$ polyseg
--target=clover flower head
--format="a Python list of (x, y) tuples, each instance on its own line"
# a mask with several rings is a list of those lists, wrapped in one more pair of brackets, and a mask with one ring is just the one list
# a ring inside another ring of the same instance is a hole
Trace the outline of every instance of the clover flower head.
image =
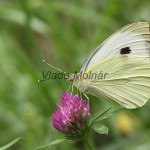
[(57, 110), (54, 114), (52, 121), (52, 126), (53, 124), (54, 128), (63, 133), (67, 136), (78, 135), (78, 134), (82, 134), (82, 130), (83, 132), (87, 125), (87, 123), (91, 115), (90, 113), (89, 106), (88, 102), (85, 100), (81, 98), (76, 95), (77, 96), (74, 96), (70, 93), (65, 92), (61, 97), (62, 97), (62, 101), (61, 105), (58, 105), (57, 103)]

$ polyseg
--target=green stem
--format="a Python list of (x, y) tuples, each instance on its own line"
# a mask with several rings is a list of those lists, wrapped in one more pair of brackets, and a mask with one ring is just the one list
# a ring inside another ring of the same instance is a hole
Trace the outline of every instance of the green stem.
[(86, 140), (84, 141), (86, 149), (89, 150), (94, 150), (92, 146), (90, 144), (88, 140)]

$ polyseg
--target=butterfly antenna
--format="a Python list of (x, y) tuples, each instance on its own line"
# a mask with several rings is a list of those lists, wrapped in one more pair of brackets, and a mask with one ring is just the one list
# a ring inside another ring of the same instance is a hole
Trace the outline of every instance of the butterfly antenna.
[(58, 79), (56, 79), (58, 83), (61, 87), (63, 91), (64, 92), (65, 92), (64, 88), (61, 83), (60, 83)]
[(50, 64), (51, 63), (45, 62), (47, 61), (43, 59), (43, 62), (50, 66), (54, 69), (64, 73), (67, 73), (62, 70), (57, 68)]
[(38, 82), (41, 82), (49, 80), (51, 79), (41, 79), (43, 80), (38, 80)]
[[(61, 83), (60, 83), (58, 79), (56, 79), (56, 80), (63, 90), (64, 93), (65, 91)], [(51, 79), (44, 79), (42, 80), (38, 80), (38, 82), (41, 82), (49, 80)]]

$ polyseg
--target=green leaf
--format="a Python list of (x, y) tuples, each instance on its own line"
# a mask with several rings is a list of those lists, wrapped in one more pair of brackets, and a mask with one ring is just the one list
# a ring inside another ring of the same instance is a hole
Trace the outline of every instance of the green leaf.
[(5, 150), (12, 146), (13, 145), (21, 139), (21, 137), (20, 137), (16, 139), (4, 146), (0, 148), (0, 150)]
[(109, 128), (102, 124), (96, 123), (92, 125), (93, 130), (98, 133), (101, 134), (107, 134), (108, 136)]
[(48, 144), (41, 146), (35, 149), (35, 150), (44, 148), (50, 146), (61, 143), (62, 142), (66, 140), (67, 139), (59, 139), (52, 141)]

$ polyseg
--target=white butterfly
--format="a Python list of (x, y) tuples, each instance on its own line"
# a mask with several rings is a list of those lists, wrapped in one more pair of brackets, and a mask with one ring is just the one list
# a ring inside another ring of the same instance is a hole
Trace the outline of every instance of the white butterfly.
[[(78, 88), (81, 92), (99, 97), (101, 99), (107, 99), (115, 101), (126, 108), (131, 109), (143, 106), (147, 102), (150, 97), (150, 37), (149, 24), (146, 22), (139, 22), (137, 23), (130, 24), (124, 27), (114, 34), (101, 44), (93, 51), (85, 61), (80, 71), (78, 78), (74, 78), (74, 75), (70, 75), (69, 81), (73, 82), (73, 85)], [(89, 79), (84, 79), (83, 76), (86, 72), (86, 74), (94, 73), (98, 74), (99, 72), (103, 72), (107, 73), (106, 78), (100, 79), (95, 78)]]

